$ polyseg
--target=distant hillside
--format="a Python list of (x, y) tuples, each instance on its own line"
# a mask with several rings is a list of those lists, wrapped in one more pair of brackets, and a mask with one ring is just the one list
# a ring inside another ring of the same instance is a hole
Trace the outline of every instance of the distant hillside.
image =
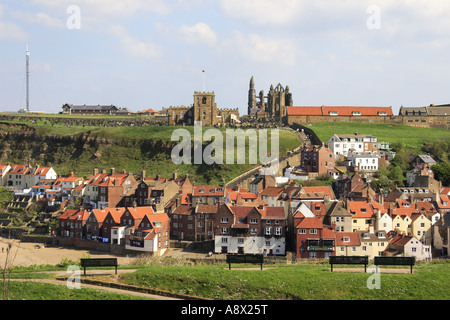
[(388, 142), (391, 144), (401, 142), (405, 148), (417, 153), (421, 151), (422, 146), (426, 143), (431, 141), (438, 140), (450, 141), (450, 130), (443, 129), (425, 128), (414, 127), (402, 125), (378, 123), (337, 122), (333, 123), (328, 122), (326, 123), (317, 123), (306, 126), (312, 129), (323, 142), (327, 142), (334, 132), (337, 134), (351, 134), (357, 132), (360, 134), (371, 134), (377, 137), (379, 142)]
[[(249, 169), (255, 166), (250, 164), (176, 165), (171, 161), (171, 154), (173, 147), (179, 143), (171, 140), (172, 131), (182, 127), (154, 126), (135, 127), (131, 126), (103, 127), (99, 126), (75, 126), (53, 125), (38, 122), (0, 121), (0, 163), (29, 163), (54, 167), (58, 174), (68, 174), (72, 171), (77, 175), (86, 176), (90, 174), (94, 168), (105, 169), (115, 168), (117, 172), (123, 169), (134, 174), (140, 174), (142, 170), (146, 170), (146, 176), (161, 174), (161, 176), (171, 176), (175, 169), (180, 177), (189, 174), (190, 179), (200, 183), (221, 183), (223, 179), (229, 181)], [(300, 145), (300, 139), (294, 132), (286, 130), (280, 130), (280, 156), (284, 156), (288, 150), (292, 150)], [(190, 133), (194, 137), (194, 127), (185, 127)], [(225, 144), (225, 128), (221, 128)], [(205, 142), (203, 146), (207, 146), (210, 142)], [(209, 130), (205, 126), (202, 131)]]

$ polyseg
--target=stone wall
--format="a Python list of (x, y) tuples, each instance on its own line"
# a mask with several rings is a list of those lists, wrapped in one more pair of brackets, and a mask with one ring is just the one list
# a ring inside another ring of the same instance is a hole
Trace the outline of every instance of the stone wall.
[[(301, 161), (300, 157), (301, 149), (303, 143), (307, 143), (305, 136), (302, 132), (296, 132), (300, 138), (302, 142), (297, 148), (284, 157), (280, 158), (278, 166), (278, 170), (276, 176), (283, 176), (283, 169), (287, 166), (288, 162), (291, 167), (300, 165)], [(264, 165), (260, 165), (244, 173), (227, 183), (226, 188), (232, 188), (238, 185), (241, 188), (249, 190), (250, 188), (250, 183), (254, 180), (255, 176), (259, 174), (260, 170)]]
[(297, 123), (306, 124), (313, 124), (319, 122), (354, 122), (365, 123), (363, 122), (372, 123), (385, 123), (406, 125), (410, 126), (432, 128), (441, 128), (446, 129), (450, 128), (450, 116), (319, 116), (302, 115), (300, 116), (288, 116), (285, 121), (290, 125)]

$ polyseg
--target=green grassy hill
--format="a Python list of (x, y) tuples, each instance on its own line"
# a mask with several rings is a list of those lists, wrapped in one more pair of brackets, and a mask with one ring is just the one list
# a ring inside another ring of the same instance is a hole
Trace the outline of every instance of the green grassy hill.
[(322, 123), (317, 123), (307, 126), (312, 129), (324, 143), (330, 139), (334, 132), (337, 134), (351, 134), (357, 132), (360, 134), (370, 134), (377, 137), (379, 142), (388, 142), (391, 144), (399, 142), (403, 143), (404, 147), (412, 152), (420, 152), (423, 144), (431, 141), (438, 140), (450, 141), (450, 130), (430, 128), (420, 128), (403, 125), (376, 123), (338, 122), (334, 123), (326, 122)]
[(188, 268), (184, 266), (149, 266), (132, 273), (122, 275), (121, 280), (128, 284), (159, 289), (177, 293), (181, 293), (218, 300), (289, 300), (294, 299), (309, 300), (446, 300), (450, 298), (448, 290), (450, 270), (447, 262), (419, 263), (414, 267), (414, 273), (410, 274), (407, 267), (407, 273), (399, 274), (380, 274), (380, 289), (370, 289), (367, 285), (369, 278), (374, 273), (355, 272), (331, 272), (327, 261), (322, 263), (307, 262), (290, 265), (266, 265), (263, 271), (257, 267), (249, 265), (253, 269), (243, 270), (237, 269), (228, 270), (227, 265), (201, 265)]
[[(118, 171), (125, 170), (139, 175), (142, 170), (146, 170), (147, 176), (160, 174), (164, 177), (169, 177), (176, 170), (179, 177), (189, 173), (190, 179), (200, 183), (220, 183), (224, 180), (229, 181), (256, 165), (247, 163), (245, 164), (220, 164), (206, 165), (185, 164), (175, 165), (171, 159), (172, 148), (180, 142), (171, 140), (172, 132), (176, 129), (187, 129), (193, 140), (195, 127), (154, 126), (120, 126), (112, 127), (90, 126), (71, 126), (55, 124), (51, 125), (42, 121), (29, 122), (9, 121), (1, 121), (0, 126), (0, 163), (28, 163), (54, 167), (58, 174), (68, 174), (73, 171), (77, 175), (88, 176), (94, 168), (107, 169), (114, 168)], [(299, 138), (294, 132), (286, 130), (280, 130), (280, 156), (284, 156), (288, 150), (292, 150), (298, 147), (301, 143)], [(226, 128), (219, 128), (223, 135), (224, 145), (226, 142)], [(204, 142), (204, 148), (212, 142)], [(203, 127), (203, 132), (211, 128)], [(248, 143), (246, 152), (248, 156)]]

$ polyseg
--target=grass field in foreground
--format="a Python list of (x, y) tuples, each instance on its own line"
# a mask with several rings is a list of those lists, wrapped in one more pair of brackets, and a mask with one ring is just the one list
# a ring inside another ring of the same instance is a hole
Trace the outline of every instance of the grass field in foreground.
[[(379, 273), (379, 289), (368, 289), (368, 282), (375, 284), (369, 264), (368, 273), (359, 272), (331, 272), (329, 262), (304, 262), (288, 265), (283, 264), (265, 265), (262, 271), (257, 265), (233, 265), (230, 271), (227, 264), (205, 265), (200, 264), (192, 266), (183, 261), (161, 260), (157, 259), (148, 265), (137, 264), (126, 268), (137, 268), (137, 272), (120, 274), (118, 281), (122, 283), (217, 300), (289, 300), (294, 299), (311, 300), (450, 300), (450, 261), (437, 260), (430, 263), (418, 262), (414, 267), (413, 275), (409, 273), (409, 267), (391, 267), (405, 269), (405, 273)], [(139, 299), (135, 297), (109, 294), (95, 290), (70, 290), (65, 287), (31, 282), (16, 282), (7, 280), (9, 284), (8, 291), (8, 299), (43, 300), (76, 300)], [(34, 268), (19, 268), (8, 275), (12, 279), (50, 279), (54, 276), (44, 270), (53, 270), (50, 265), (38, 269), (40, 273), (33, 272)], [(101, 280), (108, 281), (112, 276), (98, 276)]]
[(200, 266), (189, 267), (181, 266), (150, 266), (131, 274), (123, 274), (121, 278), (124, 283), (166, 290), (174, 292), (221, 300), (279, 300), (292, 299), (315, 300), (450, 300), (450, 262), (440, 262), (420, 263), (414, 267), (414, 273), (396, 274), (380, 274), (380, 289), (368, 289), (367, 282), (372, 273), (353, 273), (331, 272), (329, 263), (301, 263), (293, 265), (266, 265), (263, 271), (256, 268), (249, 270), (228, 270), (228, 265)]
[(13, 281), (8, 281), (7, 286), (7, 295), (5, 300), (97, 300), (152, 300), (132, 295), (115, 293), (106, 291), (107, 290), (84, 288), (81, 284), (81, 289), (70, 289), (64, 285), (42, 283), (29, 281), (25, 282)]

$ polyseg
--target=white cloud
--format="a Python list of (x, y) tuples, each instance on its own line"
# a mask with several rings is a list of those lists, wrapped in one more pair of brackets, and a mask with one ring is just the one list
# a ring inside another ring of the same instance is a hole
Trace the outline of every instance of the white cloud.
[(15, 11), (11, 13), (12, 18), (13, 17), (19, 19), (28, 23), (37, 24), (42, 24), (48, 27), (52, 27), (63, 28), (66, 26), (64, 22), (56, 18), (54, 18), (45, 13), (41, 12), (33, 14), (34, 13), (19, 11)]
[(215, 45), (218, 40), (217, 34), (206, 24), (201, 22), (191, 26), (184, 25), (179, 28), (180, 34), (184, 40), (190, 43), (203, 43), (209, 45)]
[(129, 0), (125, 1), (121, 0), (79, 0), (75, 2), (72, 0), (61, 0), (57, 1), (51, 0), (31, 0), (36, 4), (50, 8), (66, 8), (71, 5), (76, 5), (80, 7), (82, 14), (89, 16), (91, 18), (97, 15), (99, 19), (112, 16), (119, 17), (128, 17), (138, 12), (152, 12), (160, 14), (168, 14), (171, 10), (170, 5), (161, 0)]
[(301, 2), (296, 0), (218, 0), (219, 6), (224, 13), (230, 17), (240, 19), (256, 24), (283, 24), (292, 21), (298, 15), (301, 10)]
[(158, 45), (149, 41), (143, 41), (137, 38), (132, 36), (123, 26), (119, 25), (112, 25), (107, 29), (109, 34), (113, 36), (118, 38), (121, 48), (128, 54), (135, 57), (153, 58), (162, 56), (162, 48)]
[(156, 44), (149, 42), (142, 41), (138, 39), (131, 36), (126, 36), (121, 39), (121, 41), (124, 47), (123, 47), (126, 52), (132, 56), (138, 57), (151, 58), (160, 57), (162, 53), (162, 48)]
[(169, 25), (161, 23), (155, 23), (155, 27), (158, 32), (164, 33), (166, 39), (171, 38), (177, 41), (182, 41), (193, 44), (204, 44), (210, 46), (215, 46), (218, 42), (218, 36), (216, 32), (212, 30), (210, 26), (203, 22), (199, 22), (191, 26), (185, 25), (178, 27), (173, 25)]
[(227, 54), (238, 54), (252, 61), (261, 62), (272, 62), (285, 65), (293, 65), (296, 61), (296, 57), (302, 53), (292, 40), (288, 39), (283, 39), (264, 37), (260, 35), (256, 34), (243, 35), (240, 31), (234, 31), (230, 39), (224, 41), (221, 45), (221, 49)]
[(0, 21), (0, 40), (10, 40), (23, 41), (29, 39), (29, 35), (19, 26), (13, 23)]

